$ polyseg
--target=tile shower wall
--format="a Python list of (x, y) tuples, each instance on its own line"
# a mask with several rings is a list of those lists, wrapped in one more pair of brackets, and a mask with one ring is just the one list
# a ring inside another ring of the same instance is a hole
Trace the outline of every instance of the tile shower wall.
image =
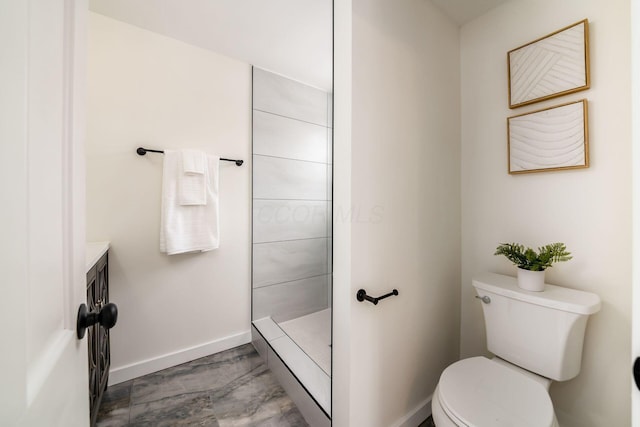
[(331, 111), (331, 99), (329, 93), (254, 67), (253, 75), (253, 320), (271, 316), (277, 323), (327, 308), (330, 304), (331, 240)]

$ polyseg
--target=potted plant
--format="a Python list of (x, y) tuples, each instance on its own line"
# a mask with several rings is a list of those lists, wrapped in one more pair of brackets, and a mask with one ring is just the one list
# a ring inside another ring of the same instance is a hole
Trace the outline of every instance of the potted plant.
[(554, 243), (539, 247), (537, 252), (529, 247), (525, 249), (524, 245), (516, 243), (503, 243), (498, 246), (494, 255), (503, 255), (518, 267), (518, 286), (523, 289), (531, 291), (544, 291), (544, 274), (545, 270), (557, 262), (567, 261), (572, 259), (570, 252), (567, 251), (564, 243)]

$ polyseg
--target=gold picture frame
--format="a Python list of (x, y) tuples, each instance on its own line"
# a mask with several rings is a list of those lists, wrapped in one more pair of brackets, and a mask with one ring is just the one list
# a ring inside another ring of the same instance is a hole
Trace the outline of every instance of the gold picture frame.
[(508, 174), (519, 174), (585, 168), (589, 168), (588, 121), (588, 104), (586, 99), (567, 103), (507, 118), (508, 150)]
[(583, 90), (590, 89), (589, 40), (589, 27), (588, 18), (580, 21), (512, 50), (507, 53), (508, 73), (509, 105), (511, 109)]

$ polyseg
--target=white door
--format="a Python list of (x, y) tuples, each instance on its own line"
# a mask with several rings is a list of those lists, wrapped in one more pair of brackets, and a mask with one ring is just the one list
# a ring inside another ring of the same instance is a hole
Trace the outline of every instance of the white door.
[(632, 146), (633, 200), (632, 271), (632, 316), (631, 359), (633, 366), (634, 381), (631, 382), (632, 426), (640, 426), (640, 369), (640, 342), (640, 1), (631, 1), (631, 19), (632, 37), (631, 46), (632, 82)]
[(89, 425), (87, 357), (87, 341), (76, 339), (75, 326), (78, 305), (85, 301), (84, 234), (84, 168), (83, 151), (85, 42), (86, 0), (0, 0), (0, 336), (0, 426), (84, 426)]

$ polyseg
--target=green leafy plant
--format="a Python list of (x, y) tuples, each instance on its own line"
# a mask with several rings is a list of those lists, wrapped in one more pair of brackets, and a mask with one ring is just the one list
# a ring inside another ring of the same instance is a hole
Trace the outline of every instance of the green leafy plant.
[(572, 259), (571, 253), (567, 251), (564, 243), (553, 243), (538, 248), (538, 252), (530, 248), (526, 248), (522, 245), (517, 243), (501, 243), (497, 248), (494, 255), (503, 255), (520, 268), (532, 271), (543, 271), (547, 268), (551, 267), (553, 263), (567, 261)]

